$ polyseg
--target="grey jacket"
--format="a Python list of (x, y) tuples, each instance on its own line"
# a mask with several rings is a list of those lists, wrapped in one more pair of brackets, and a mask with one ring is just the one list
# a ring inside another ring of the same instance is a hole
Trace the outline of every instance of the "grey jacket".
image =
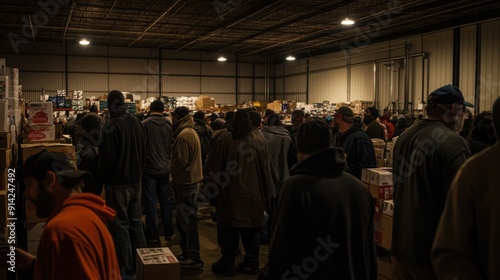
[(146, 154), (145, 159), (146, 163), (144, 173), (148, 175), (165, 175), (170, 173), (170, 159), (172, 140), (172, 133), (173, 135), (171, 124), (161, 115), (150, 115), (147, 119), (142, 122), (146, 130)]

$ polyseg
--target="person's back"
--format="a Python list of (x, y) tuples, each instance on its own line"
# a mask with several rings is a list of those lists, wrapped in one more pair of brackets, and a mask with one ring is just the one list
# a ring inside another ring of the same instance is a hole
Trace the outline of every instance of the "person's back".
[(151, 175), (163, 175), (170, 172), (170, 161), (172, 138), (173, 133), (171, 124), (160, 114), (152, 114), (143, 122), (146, 132), (146, 147), (145, 166), (144, 173)]
[[(337, 148), (328, 148), (330, 141), (323, 135), (311, 133), (311, 129), (304, 129), (303, 133), (299, 127), (298, 137), (299, 163), (292, 169), (291, 176), (282, 187), (278, 199), (278, 208), (270, 248), (267, 279), (329, 279), (333, 277), (340, 279), (376, 279), (377, 275), (375, 247), (373, 236), (373, 225), (374, 205), (371, 197), (361, 181), (344, 171), (345, 162), (343, 151)], [(322, 138), (325, 143), (316, 143), (318, 139), (304, 140), (309, 142), (309, 148), (305, 149), (299, 138)], [(311, 121), (321, 123), (325, 132), (330, 133), (330, 128), (321, 121)], [(317, 125), (306, 122), (303, 126), (312, 126)], [(308, 156), (301, 159), (301, 153)], [(309, 268), (315, 266), (314, 270)]]
[(430, 94), (426, 110), (429, 118), (419, 121), (399, 136), (394, 148), (393, 170), (394, 194), (394, 205), (392, 251), (407, 269), (416, 273), (425, 273), (423, 277), (429, 277), (433, 274), (430, 262), (430, 253), (439, 219), (444, 207), (448, 190), (455, 175), (470, 153), (468, 144), (457, 132), (460, 128), (463, 121), (463, 113), (469, 104), (465, 102), (461, 93), (457, 88), (449, 85), (436, 90)]

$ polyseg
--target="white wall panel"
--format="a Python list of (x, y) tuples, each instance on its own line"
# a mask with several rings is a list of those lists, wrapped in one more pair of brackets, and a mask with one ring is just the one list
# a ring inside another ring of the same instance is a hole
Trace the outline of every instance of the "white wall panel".
[(347, 69), (338, 69), (325, 72), (311, 74), (309, 77), (309, 103), (320, 103), (324, 100), (328, 100), (334, 103), (347, 101)]
[(312, 71), (330, 68), (335, 67), (345, 66), (347, 63), (347, 59), (343, 53), (344, 52), (336, 52), (338, 53), (329, 54), (324, 56), (312, 58), (309, 61), (309, 70)]
[(238, 93), (252, 93), (253, 79), (249, 78), (239, 78), (238, 81)]
[(238, 94), (238, 103), (244, 102), (247, 101), (254, 101), (253, 99), (253, 95), (251, 94)]
[(283, 83), (284, 79), (282, 78), (277, 78), (276, 80), (275, 78), (275, 83), (271, 85), (271, 92), (274, 88), (275, 92), (274, 92), (277, 96), (279, 95), (280, 97), (283, 93), (284, 85)]
[(382, 43), (368, 46), (361, 48), (351, 49), (351, 64), (376, 60), (388, 58), (390, 54), (390, 50), (388, 50), (391, 44), (387, 43)]
[(377, 96), (377, 104), (374, 105), (382, 111), (385, 107), (389, 108), (392, 106), (392, 102), (397, 100), (397, 96), (395, 94), (393, 90), (392, 70), (391, 67), (386, 65), (386, 63), (378, 63), (378, 82), (377, 80), (378, 86), (379, 96)]
[(110, 90), (119, 89), (117, 90), (134, 93), (144, 92), (148, 92), (148, 76), (144, 75), (109, 75), (109, 86)]
[(193, 77), (171, 76), (162, 76), (162, 93), (183, 93), (196, 94), (200, 94), (201, 90), (200, 85), (200, 77)]
[(299, 102), (306, 102), (307, 98), (306, 94), (304, 93), (302, 94), (285, 94), (284, 99), (285, 100), (289, 100)]
[(460, 43), (460, 48), (459, 83), (459, 87), (464, 95), (464, 97), (468, 102), (474, 103), (475, 87), (475, 67), (476, 61), (475, 57), (476, 49), (476, 24), (471, 26), (461, 28)]
[(193, 61), (189, 61), (167, 60), (163, 60), (162, 63), (162, 74), (167, 74), (190, 75), (200, 75), (200, 62)]
[(129, 59), (123, 58), (109, 58), (109, 72), (114, 73), (120, 73), (143, 74), (154, 74), (158, 73), (153, 71), (158, 70), (149, 67), (148, 63), (148, 59), (142, 59), (132, 58), (134, 59), (128, 58)]
[(254, 101), (262, 101), (267, 102), (267, 101), (264, 94), (263, 93), (261, 94), (256, 93), (255, 96)]
[[(265, 77), (265, 65), (261, 64), (255, 64), (255, 77)], [(271, 74), (271, 71), (270, 72)]]
[(55, 94), (57, 90), (65, 88), (65, 77), (64, 73), (40, 73), (32, 72), (24, 73), (20, 70), (19, 77), (19, 84), (23, 85), (23, 92), (36, 91), (39, 95), (42, 91), (42, 87), (44, 88), (47, 94)]
[(422, 36), (414, 36), (416, 37), (412, 37), (405, 39), (406, 45), (407, 43), (410, 47), (410, 53), (416, 53), (425, 51), (422, 48)]
[(305, 75), (301, 75), (299, 76), (286, 77), (285, 80), (285, 94), (289, 94), (304, 93), (307, 91), (307, 76)]
[(371, 64), (367, 65), (352, 67), (351, 70), (351, 84), (350, 101), (360, 100), (369, 101), (374, 101), (374, 66)]
[(95, 73), (97, 72), (108, 73), (108, 59), (103, 57), (84, 57), (68, 56), (68, 72), (91, 72)]
[[(108, 78), (106, 75), (96, 74), (71, 74), (71, 72), (68, 76), (68, 91), (77, 90), (83, 90), (84, 92), (91, 91), (91, 92), (96, 91), (103, 91), (108, 92)], [(110, 87), (123, 91), (130, 91), (127, 87), (121, 86), (124, 83), (119, 83), (114, 87), (112, 87), (116, 84), (112, 84), (110, 80)], [(120, 85), (120, 87), (117, 86)]]
[[(425, 70), (422, 77), (422, 72), (423, 62), (421, 57), (410, 58), (410, 74), (409, 79), (410, 77), (409, 85), (410, 97), (410, 101), (413, 102), (414, 109), (418, 109), (418, 104), (421, 104), (422, 102), (427, 100), (428, 93), (425, 86)], [(422, 84), (422, 79), (424, 79), (424, 84)]]
[(202, 62), (202, 75), (211, 75), (228, 76), (232, 76), (234, 77), (236, 73), (235, 64), (236, 63), (230, 63), (228, 62), (222, 63), (215, 61), (217, 62)]
[(300, 60), (285, 62), (284, 65), (285, 71), (285, 75), (295, 74), (300, 73), (306, 73), (307, 69), (307, 60), (305, 59), (301, 60)]
[(500, 48), (500, 38), (499, 34), (500, 26), (500, 20), (482, 24), (481, 59), (481, 70), (479, 79), (480, 81), (480, 97), (479, 112), (491, 109), (494, 102), (500, 94), (500, 56), (499, 52)]
[(220, 94), (213, 93), (209, 94), (214, 100), (216, 104), (236, 104), (236, 98), (235, 94)]
[(240, 63), (238, 66), (238, 76), (249, 76), (249, 77), (253, 76), (253, 65), (248, 63)]
[(234, 78), (220, 78), (202, 77), (202, 94), (223, 93), (235, 93), (235, 82)]
[(65, 64), (64, 63), (64, 57), (59, 55), (36, 55), (20, 54), (18, 55), (14, 54), (10, 55), (2, 55), (6, 60), (7, 67), (13, 68), (17, 68), (21, 71), (38, 71), (42, 72), (51, 71), (64, 71)]
[[(255, 93), (262, 93), (262, 95), (265, 91), (265, 81), (264, 79), (260, 79), (256, 78), (255, 81)], [(270, 89), (272, 89), (273, 84), (273, 80), (270, 80)]]
[(424, 51), (428, 52), (429, 56), (429, 88), (430, 92), (444, 85), (452, 83), (452, 75), (453, 37), (453, 30), (448, 30), (423, 36), (423, 41)]

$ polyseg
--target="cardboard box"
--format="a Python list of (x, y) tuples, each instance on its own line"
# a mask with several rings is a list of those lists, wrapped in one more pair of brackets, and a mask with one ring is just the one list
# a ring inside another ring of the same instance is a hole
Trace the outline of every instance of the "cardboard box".
[(4, 58), (0, 58), (0, 75), (2, 76), (6, 75), (6, 59)]
[(8, 116), (8, 100), (6, 99), (0, 99), (0, 132), (9, 132), (10, 126), (10, 120)]
[(2, 75), (1, 77), (0, 75), (0, 98), (4, 99), (10, 96), (11, 93), (9, 81), (9, 77), (7, 76)]
[(393, 216), (394, 206), (394, 201), (392, 200), (384, 200), (383, 204), (383, 208), (382, 210), (383, 214), (387, 215), (392, 217)]
[(372, 197), (379, 199), (388, 200), (392, 199), (393, 197), (393, 186), (383, 186), (372, 184), (370, 184), (369, 190)]
[(180, 280), (180, 266), (178, 261), (168, 247), (160, 247), (158, 248), (141, 248), (137, 249), (137, 268), (136, 270), (137, 280), (164, 279), (175, 280)]
[(11, 138), (12, 133), (10, 132), (0, 132), (0, 148), (2, 148), (6, 149), (11, 148), (12, 143)]
[(371, 171), (371, 170), (375, 168), (364, 168), (363, 170), (362, 168), (361, 181), (369, 184), (370, 183)]
[(385, 141), (383, 139), (373, 138), (371, 139), (373, 144), (374, 148), (379, 148), (384, 150), (385, 148)]
[(31, 102), (30, 101), (28, 111), (29, 109), (29, 116), (30, 124), (39, 125), (52, 125), (53, 123), (53, 103), (51, 102)]
[(381, 233), (381, 242), (379, 245), (388, 250), (390, 250), (392, 245), (392, 236), (393, 222), (393, 218), (390, 216), (382, 214), (381, 219), (382, 230)]
[(375, 154), (377, 159), (384, 159), (384, 149), (380, 148), (375, 148), (374, 151), (375, 149)]
[(71, 163), (73, 163), (76, 169), (76, 155), (74, 146), (70, 144), (52, 143), (30, 143), (28, 144), (21, 144), (21, 153), (22, 163), (24, 163), (27, 158), (40, 152), (44, 150), (51, 152), (59, 152), (67, 155)]
[(377, 166), (378, 168), (385, 167), (386, 167), (386, 160), (382, 158), (381, 159), (377, 159)]
[(48, 141), (55, 140), (55, 125), (30, 125), (28, 128), (28, 134), (26, 140), (29, 141)]
[(6, 168), (10, 167), (10, 164), (12, 160), (12, 149), (0, 149), (0, 168)]
[(393, 184), (393, 174), (386, 169), (382, 169), (379, 168), (371, 170), (370, 175), (370, 184), (372, 184), (382, 186), (390, 185), (391, 187)]

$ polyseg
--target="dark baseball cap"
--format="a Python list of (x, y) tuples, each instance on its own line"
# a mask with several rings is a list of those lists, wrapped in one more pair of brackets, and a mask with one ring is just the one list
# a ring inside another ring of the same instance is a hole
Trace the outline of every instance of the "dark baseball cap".
[(92, 178), (91, 173), (86, 171), (78, 170), (71, 164), (67, 155), (63, 153), (51, 152), (44, 150), (28, 158), (22, 166), (22, 178), (30, 177), (43, 178), (47, 171), (53, 171), (61, 182), (65, 179), (76, 180), (80, 179), (83, 180), (88, 180)]
[(450, 84), (449, 84), (434, 90), (430, 95), (429, 94), (428, 101), (434, 101), (440, 103), (450, 104), (457, 103), (462, 104), (468, 107), (474, 107), (474, 105), (466, 101), (465, 100), (463, 95), (459, 88)]

